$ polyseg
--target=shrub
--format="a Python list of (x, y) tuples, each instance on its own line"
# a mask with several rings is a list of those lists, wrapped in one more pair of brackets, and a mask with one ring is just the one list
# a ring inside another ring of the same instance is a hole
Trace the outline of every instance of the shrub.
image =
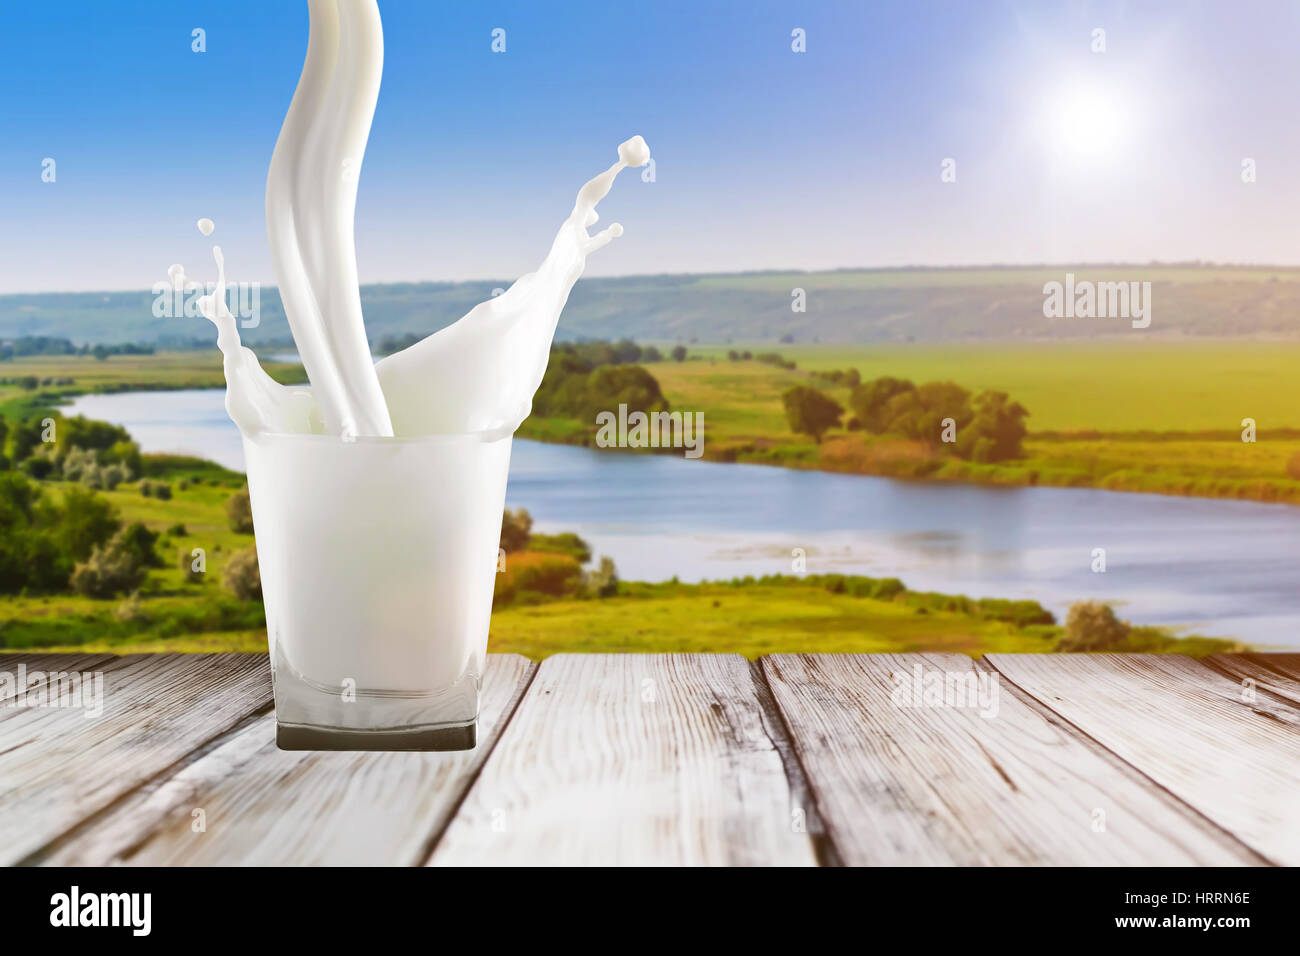
[(498, 574), (493, 605), (503, 605), (526, 596), (555, 598), (577, 596), (583, 582), (582, 568), (575, 559), (566, 555), (525, 551), (510, 555), (504, 573)]
[(262, 589), (259, 566), (255, 547), (233, 553), (227, 561), (223, 573), (223, 584), (239, 599), (245, 601), (256, 601), (262, 599)]
[(146, 623), (149, 618), (145, 610), (138, 591), (132, 592), (129, 597), (114, 609), (114, 618), (121, 623)]
[(202, 583), (205, 578), (205, 571), (202, 564), (199, 569), (195, 567), (197, 560), (191, 548), (181, 548), (178, 553), (178, 566), (185, 574), (186, 580), (191, 583)]
[(121, 593), (128, 593), (137, 589), (144, 582), (145, 572), (130, 548), (123, 546), (120, 531), (107, 546), (97, 546), (86, 561), (76, 566), (70, 580), (71, 585), (79, 594), (97, 598), (108, 598)]
[(109, 541), (122, 525), (117, 510), (107, 499), (90, 491), (71, 486), (64, 494), (56, 538), (61, 548), (75, 561), (83, 561), (89, 558), (95, 547)]
[(602, 556), (597, 567), (586, 574), (586, 584), (588, 592), (596, 597), (603, 598), (616, 595), (618, 590), (618, 579), (614, 561), (609, 556)]
[(896, 578), (884, 578), (874, 582), (870, 596), (876, 600), (891, 601), (898, 595), (906, 592), (907, 588), (902, 581)]
[(565, 532), (559, 534), (551, 535), (537, 534), (531, 535), (525, 547), (530, 550), (537, 552), (568, 554), (580, 563), (585, 564), (591, 560), (592, 554), (589, 545), (574, 532)]
[(22, 470), (33, 479), (41, 480), (50, 476), (56, 468), (55, 463), (50, 458), (42, 456), (32, 456), (21, 463)]
[(61, 470), (62, 478), (67, 481), (82, 481), (88, 471), (97, 470), (98, 464), (97, 453), (92, 449), (86, 449), (73, 446), (62, 456)]
[(251, 500), (247, 485), (230, 496), (225, 503), (225, 509), (230, 529), (236, 533), (253, 534), (254, 526), (251, 508)]
[(1068, 611), (1064, 633), (1058, 641), (1056, 649), (1061, 652), (1086, 652), (1124, 649), (1131, 627), (1127, 622), (1119, 620), (1110, 605), (1097, 601), (1087, 601), (1074, 603)]
[(129, 480), (130, 476), (124, 466), (120, 464), (112, 464), (100, 467), (99, 474), (102, 485), (107, 490), (114, 490), (124, 481)]
[(526, 510), (522, 508), (512, 512), (508, 509), (504, 512), (499, 546), (509, 554), (523, 551), (528, 549), (531, 536), (532, 518)]
[(159, 534), (150, 530), (141, 522), (133, 522), (118, 533), (117, 538), (122, 548), (128, 551), (141, 567), (161, 567), (165, 565), (156, 552), (155, 547)]
[(124, 480), (131, 480), (142, 472), (142, 458), (140, 448), (136, 442), (128, 440), (120, 440), (115, 442), (106, 449), (101, 456), (101, 461), (108, 464), (116, 464), (121, 466), (125, 476)]
[(183, 537), (188, 534), (186, 525), (182, 523), (176, 523), (166, 529), (166, 534), (175, 537)]

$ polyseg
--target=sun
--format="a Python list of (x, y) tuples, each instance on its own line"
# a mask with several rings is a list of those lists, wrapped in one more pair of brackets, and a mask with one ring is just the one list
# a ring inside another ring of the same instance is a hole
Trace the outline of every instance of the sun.
[(1117, 159), (1123, 154), (1130, 126), (1125, 101), (1113, 90), (1102, 85), (1076, 83), (1066, 87), (1050, 100), (1047, 107), (1049, 136), (1053, 155), (1070, 163), (1093, 165)]

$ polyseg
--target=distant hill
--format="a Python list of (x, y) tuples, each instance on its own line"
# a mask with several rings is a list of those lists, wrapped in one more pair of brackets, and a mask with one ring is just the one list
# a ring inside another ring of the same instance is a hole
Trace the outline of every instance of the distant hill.
[[(1052, 338), (1135, 333), (1125, 319), (1048, 319), (1043, 316), (1043, 285), (1073, 272), (1079, 280), (1152, 282), (1152, 324), (1143, 335), (1300, 336), (1300, 269), (1182, 265), (1088, 265), (1051, 267), (859, 270), (585, 278), (576, 285), (560, 324), (559, 339), (633, 339), (640, 341), (762, 342), (773, 341), (858, 343), (1003, 338)], [(21, 336), (62, 336), (81, 344), (137, 342), (167, 346), (212, 341), (212, 329), (201, 319), (154, 318), (150, 292), (24, 294), (0, 296), (0, 340)], [(431, 332), (455, 320), (506, 282), (375, 284), (361, 289), (370, 340)], [(254, 348), (288, 344), (291, 339), (276, 290), (261, 291), (261, 326), (241, 333)], [(792, 291), (806, 292), (806, 312), (792, 311)]]

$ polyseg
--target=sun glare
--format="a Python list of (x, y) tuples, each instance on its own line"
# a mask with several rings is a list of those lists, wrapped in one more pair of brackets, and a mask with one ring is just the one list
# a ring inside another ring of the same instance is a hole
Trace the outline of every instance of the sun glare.
[(1048, 103), (1052, 153), (1064, 160), (1074, 163), (1096, 164), (1116, 159), (1122, 154), (1128, 124), (1124, 100), (1114, 92), (1100, 85), (1071, 85)]

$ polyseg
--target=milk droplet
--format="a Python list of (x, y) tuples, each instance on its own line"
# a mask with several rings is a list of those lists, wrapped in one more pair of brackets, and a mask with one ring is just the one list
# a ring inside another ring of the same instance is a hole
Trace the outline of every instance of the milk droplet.
[(210, 236), (214, 230), (215, 226), (214, 221), (207, 217), (198, 219), (197, 225), (199, 232), (205, 237)]
[(621, 161), (631, 167), (639, 167), (644, 165), (649, 161), (650, 155), (649, 147), (642, 136), (636, 135), (618, 146), (618, 154)]

